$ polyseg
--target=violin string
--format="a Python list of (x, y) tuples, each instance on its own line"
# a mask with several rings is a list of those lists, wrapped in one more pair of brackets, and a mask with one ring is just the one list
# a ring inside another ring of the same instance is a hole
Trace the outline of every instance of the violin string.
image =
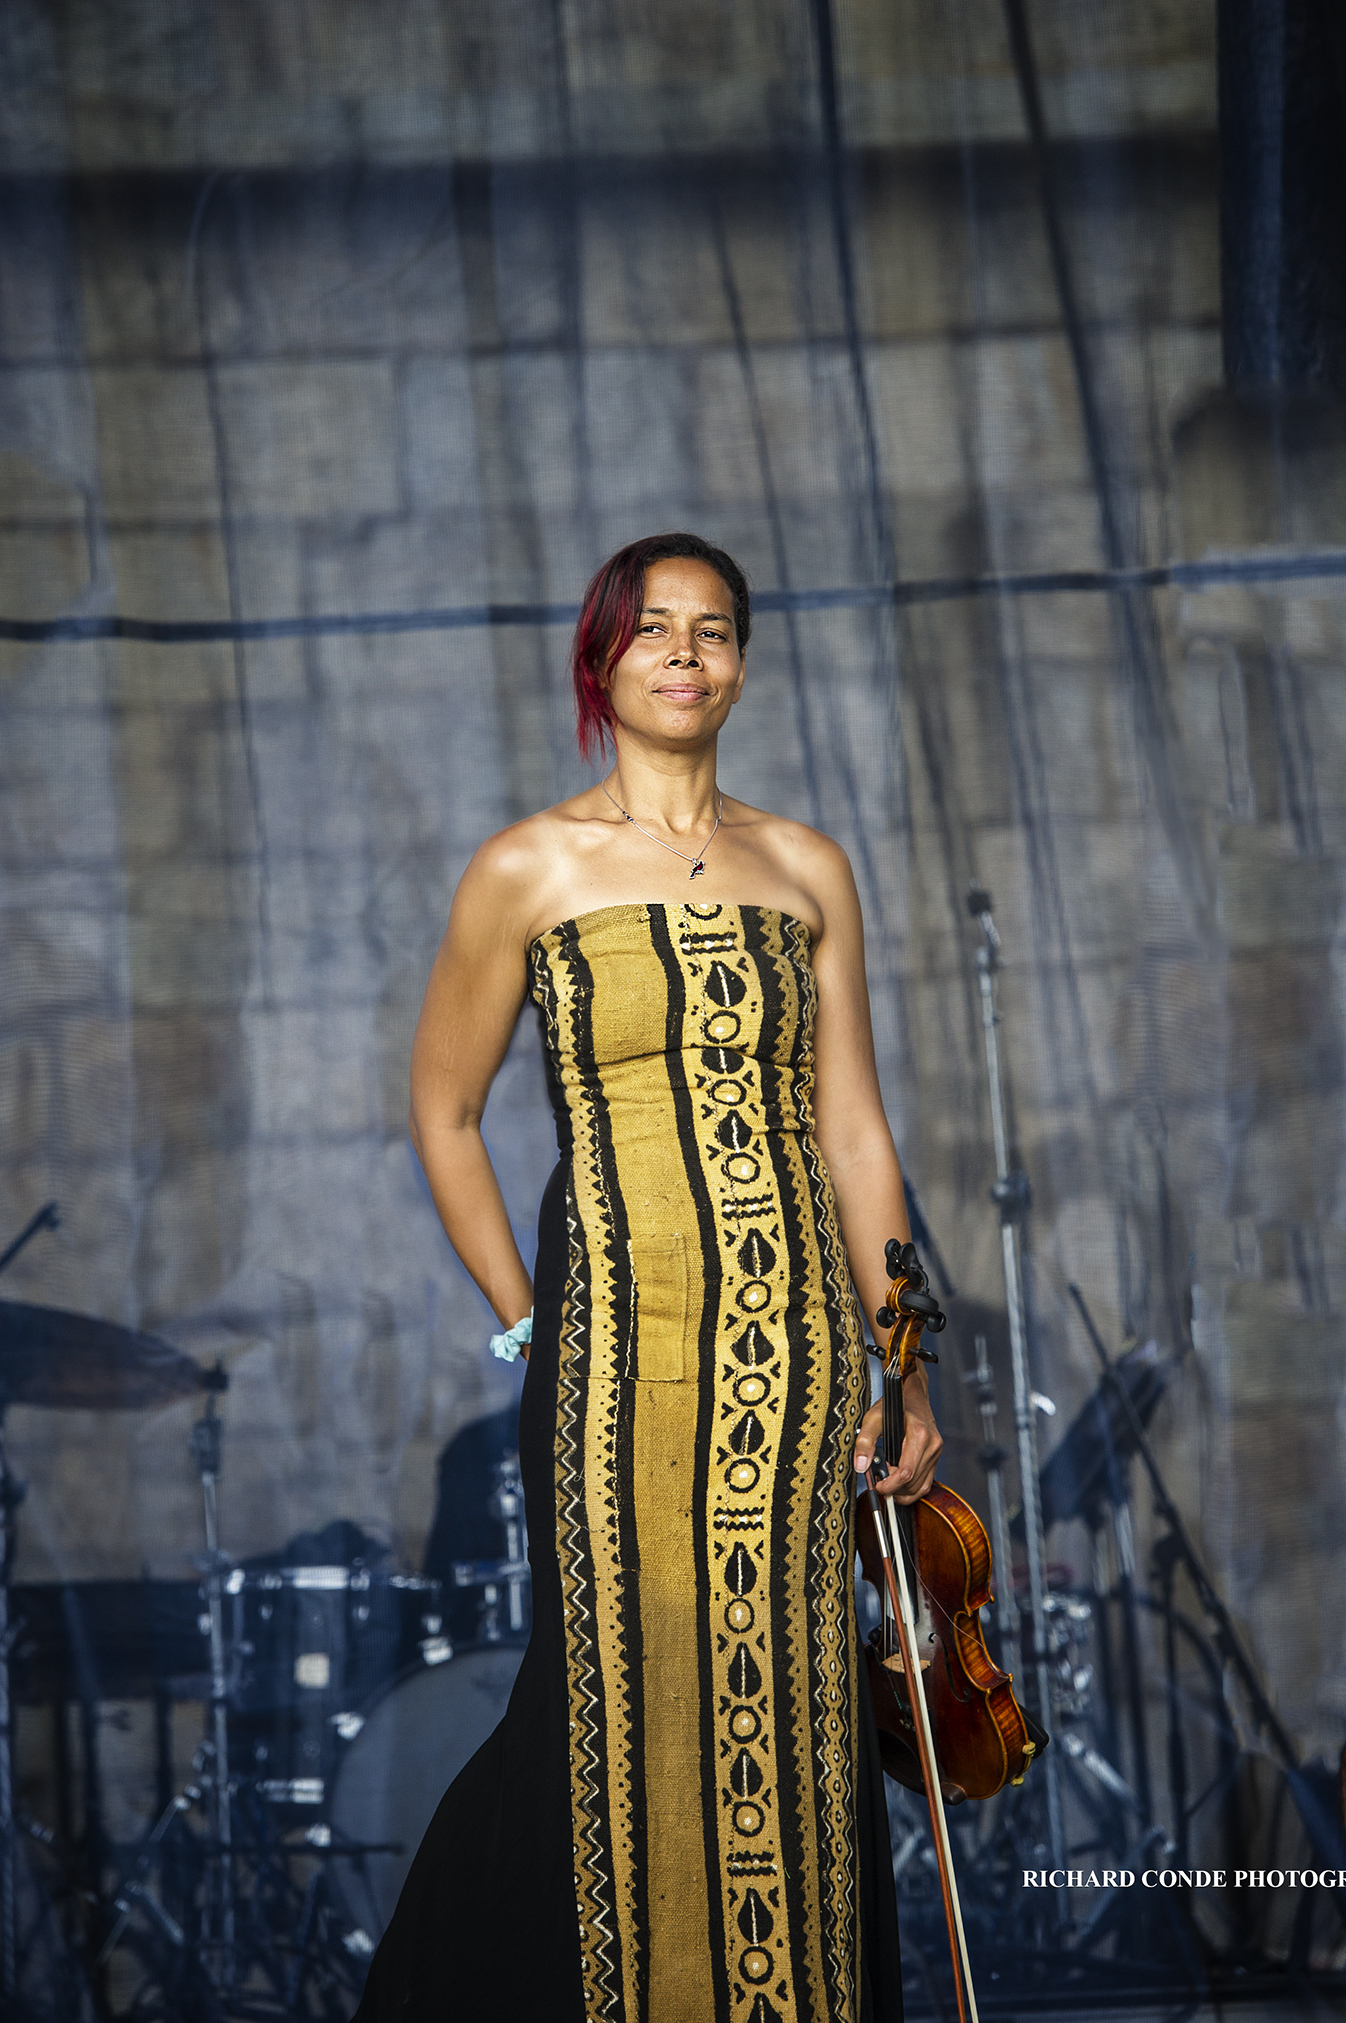
[[(956, 1635), (956, 1621), (945, 1606), (932, 1594), (921, 1577), (913, 1543), (908, 1539), (906, 1528), (899, 1522), (896, 1528), (911, 1583), (923, 1599), (933, 1621), (937, 1617)], [(884, 1600), (885, 1614), (890, 1616), (891, 1610), (885, 1593)]]

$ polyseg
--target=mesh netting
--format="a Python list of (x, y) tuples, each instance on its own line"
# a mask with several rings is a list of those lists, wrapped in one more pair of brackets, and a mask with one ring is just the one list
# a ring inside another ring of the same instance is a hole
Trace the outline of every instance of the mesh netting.
[[(880, 1070), (899, 1150), (958, 1295), (939, 1377), (950, 1481), (983, 1503), (976, 1402), (959, 1377), (988, 1336), (1006, 1446), (1011, 1398), (970, 881), (994, 895), (1012, 1144), (1033, 1189), (1023, 1228), (1033, 1384), (1059, 1408), (1038, 1424), (1044, 1456), (1101, 1376), (1067, 1286), (1078, 1283), (1110, 1353), (1153, 1340), (1173, 1368), (1152, 1426), (1161, 1467), (1297, 1748), (1335, 1762), (1346, 1728), (1341, 1522), (1343, 662), (1341, 412), (1322, 394), (1270, 401), (1223, 384), (1214, 19), (1206, 6), (995, 6), (972, 0), (758, 0), (732, 8), (479, 3), (299, 12), (183, 0), (8, 11), (0, 286), (1, 845), (6, 889), (0, 1190), (5, 1240), (48, 1198), (62, 1217), (6, 1270), (3, 1294), (147, 1330), (226, 1372), (221, 1535), (239, 1559), (344, 1518), (416, 1569), (436, 1510), (436, 1458), (460, 1429), (511, 1406), (517, 1380), (487, 1359), (488, 1310), (448, 1251), (405, 1133), (409, 1038), (457, 875), (483, 835), (581, 785), (564, 666), (575, 599), (599, 558), (638, 534), (688, 525), (738, 556), (758, 593), (746, 696), (721, 747), (726, 789), (824, 828), (851, 852), (865, 907)], [(188, 1400), (121, 1415), (15, 1404), (6, 1427), (27, 1484), (15, 1571), (21, 1583), (190, 1579), (201, 1526)], [(525, 1257), (554, 1146), (534, 1025), (524, 1018), (485, 1123)], [(1047, 1539), (1062, 1594), (1112, 1580), (1118, 1548), (1069, 1510)], [(1161, 1633), (1148, 1615), (1141, 1632), (1155, 1816), (1167, 1819)], [(122, 1835), (153, 1810), (149, 1755), (127, 1744), (103, 1766)], [(1096, 1680), (1092, 1733), (1136, 1784), (1141, 1768), (1114, 1681)], [(35, 1715), (20, 1736), (35, 1810), (51, 1768)], [(1147, 1582), (1150, 1494), (1138, 1484), (1136, 1569)], [(200, 1707), (174, 1713), (178, 1769)]]

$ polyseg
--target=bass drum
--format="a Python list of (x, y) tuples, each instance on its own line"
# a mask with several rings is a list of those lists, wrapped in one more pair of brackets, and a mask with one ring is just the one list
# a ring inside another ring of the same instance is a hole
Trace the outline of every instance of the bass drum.
[(445, 1790), (502, 1720), (523, 1655), (524, 1644), (499, 1643), (468, 1649), (432, 1669), (420, 1665), (400, 1678), (373, 1704), (357, 1735), (343, 1753), (335, 1778), (329, 1815), (336, 1848), (338, 1835), (366, 1845), (396, 1843), (397, 1851), (371, 1853), (361, 1859), (335, 1860), (329, 1872), (356, 1923), (380, 1935), (387, 1927), (414, 1856)]

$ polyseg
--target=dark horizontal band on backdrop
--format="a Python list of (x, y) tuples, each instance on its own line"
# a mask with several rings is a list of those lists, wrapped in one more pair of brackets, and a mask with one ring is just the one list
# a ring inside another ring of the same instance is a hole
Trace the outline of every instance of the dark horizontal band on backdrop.
[[(1285, 555), (1239, 555), (1129, 569), (1028, 572), (910, 580), (891, 585), (764, 591), (753, 594), (754, 614), (893, 607), (1007, 595), (1022, 596), (1110, 593), (1161, 588), (1200, 589), (1230, 584), (1279, 583), (1346, 577), (1346, 548)], [(0, 620), (0, 639), (29, 643), (122, 640), (161, 644), (248, 641), (480, 629), (501, 626), (538, 627), (573, 624), (579, 612), (575, 604), (491, 603), (438, 609), (301, 616), (251, 620), (156, 621), (111, 615), (66, 616), (47, 620)]]

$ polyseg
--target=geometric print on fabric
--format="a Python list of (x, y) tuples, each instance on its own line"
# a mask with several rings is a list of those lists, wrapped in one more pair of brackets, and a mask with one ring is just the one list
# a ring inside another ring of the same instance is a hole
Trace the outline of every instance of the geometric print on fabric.
[(531, 973), (569, 1165), (567, 1197), (569, 1256), (560, 1341), (555, 1460), (557, 1542), (564, 1606), (575, 1883), (586, 2016), (622, 2023), (857, 2023), (861, 1980), (856, 1841), (857, 1738), (851, 1449), (868, 1394), (865, 1355), (830, 1183), (812, 1136), (814, 982), (808, 928), (788, 914), (750, 906), (646, 904), (603, 908), (557, 926), (532, 944)]

